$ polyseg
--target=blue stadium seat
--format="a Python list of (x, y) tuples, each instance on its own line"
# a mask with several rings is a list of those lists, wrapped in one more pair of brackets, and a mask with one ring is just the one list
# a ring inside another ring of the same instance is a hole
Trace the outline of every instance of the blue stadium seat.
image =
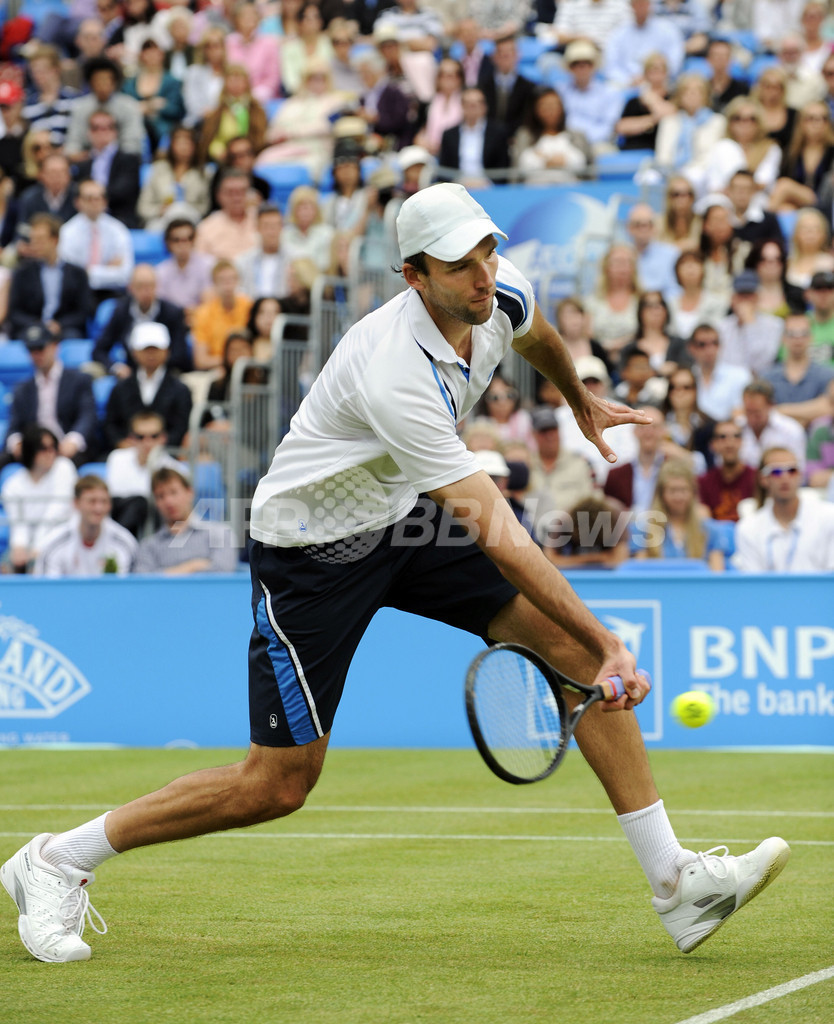
[(105, 462), (92, 462), (81, 466), (78, 470), (78, 476), (93, 475), (99, 477), (107, 483), (107, 470)]
[(47, 16), (54, 14), (64, 17), (70, 16), (69, 5), (60, 0), (23, 0), (18, 12), (19, 15), (30, 19), (35, 23), (35, 37), (38, 29)]
[(786, 242), (789, 243), (795, 229), (798, 211), (783, 211), (776, 214), (783, 235)]
[(33, 376), (34, 370), (28, 351), (23, 341), (9, 341), (0, 345), (0, 382), (8, 387), (12, 387), (18, 383)]
[(706, 573), (711, 571), (706, 561), (701, 559), (687, 558), (672, 558), (638, 559), (630, 558), (617, 567), (616, 572), (635, 574), (644, 574), (648, 575), (669, 572), (687, 572)]
[(0, 470), (0, 490), (1, 490), (6, 481), (23, 468), (22, 464), (18, 463), (9, 463)]
[(226, 517), (226, 489), (223, 479), (222, 468), (218, 462), (210, 461), (198, 461), (194, 468), (194, 478), (195, 506), (200, 506), (196, 510), (201, 519), (216, 521), (223, 521)]
[(116, 377), (108, 375), (93, 379), (93, 392), (96, 404), (97, 414), (101, 420), (106, 412), (107, 402), (111, 392), (116, 383)]
[(269, 122), (271, 122), (273, 118), (277, 113), (285, 101), (280, 98), (277, 98), (266, 101), (264, 108)]
[(148, 263), (154, 265), (167, 258), (168, 254), (166, 250), (162, 233), (151, 232), (140, 229), (135, 229), (130, 231), (134, 252), (135, 264)]
[(111, 317), (117, 303), (117, 299), (113, 298), (109, 298), (101, 301), (98, 306), (92, 319), (88, 324), (88, 333), (93, 341), (97, 341)]
[(63, 365), (72, 368), (78, 368), (91, 360), (94, 343), (91, 339), (67, 339), (60, 342), (58, 350), (58, 356)]
[(767, 68), (778, 64), (778, 59), (775, 55), (767, 54), (763, 54), (754, 58), (748, 67), (747, 72), (748, 79), (751, 85), (755, 85), (756, 82), (761, 73)]
[(295, 188), (301, 185), (309, 185), (313, 183), (309, 170), (304, 164), (291, 164), (277, 163), (273, 164), (259, 165), (256, 170), (257, 174), (269, 183), (271, 200), (281, 206), (282, 210), (285, 208), (290, 195)]
[(600, 180), (622, 180), (631, 181), (644, 162), (654, 158), (654, 150), (623, 150), (599, 154), (596, 159), (596, 169)]

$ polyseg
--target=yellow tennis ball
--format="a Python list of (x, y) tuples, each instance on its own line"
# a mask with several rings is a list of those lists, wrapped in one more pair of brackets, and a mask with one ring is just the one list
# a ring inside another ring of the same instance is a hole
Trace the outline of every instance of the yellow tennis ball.
[(690, 728), (696, 728), (709, 724), (715, 713), (715, 705), (711, 696), (706, 691), (692, 690), (679, 694), (673, 701), (671, 707), (672, 715), (684, 726)]

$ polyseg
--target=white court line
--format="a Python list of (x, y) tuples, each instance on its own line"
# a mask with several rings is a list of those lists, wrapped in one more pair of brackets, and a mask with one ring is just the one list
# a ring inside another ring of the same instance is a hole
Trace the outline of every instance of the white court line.
[(761, 1005), (834, 977), (834, 965), (827, 968), (802, 976), (785, 983), (749, 996), (735, 1002), (695, 1016), (679, 1022), (677, 1024), (715, 1024), (728, 1018), (744, 1010)]
[[(354, 813), (403, 813), (450, 814), (569, 815), (574, 814), (611, 816), (611, 808), (505, 807), (481, 807), (381, 805), (323, 805), (307, 804), (303, 809), (304, 813), (315, 812)], [(753, 817), (827, 819), (834, 819), (834, 811), (768, 810), (749, 810), (673, 809), (673, 815), (719, 817)], [(75, 810), (101, 811), (111, 809), (113, 804), (0, 804), (0, 810), (10, 812)]]
[[(282, 832), (278, 833), (266, 832), (232, 831), (219, 833), (209, 833), (201, 838), (240, 840), (307, 840), (408, 841), (423, 840), (435, 842), (461, 841), (494, 842), (535, 842), (557, 843), (568, 842), (605, 843), (609, 842), (626, 843), (625, 836), (543, 835), (520, 834), (504, 835), (476, 834), (357, 832)], [(685, 844), (705, 845), (715, 843), (715, 835), (707, 837), (680, 836), (680, 841)], [(834, 847), (834, 841), (791, 840), (791, 846), (824, 847)], [(758, 845), (760, 838), (730, 838), (723, 841), (728, 844)], [(31, 838), (33, 830), (25, 832), (0, 831), (0, 838)]]

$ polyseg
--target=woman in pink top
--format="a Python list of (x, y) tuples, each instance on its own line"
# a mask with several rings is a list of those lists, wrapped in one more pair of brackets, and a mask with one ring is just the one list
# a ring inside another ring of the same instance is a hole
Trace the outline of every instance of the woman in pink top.
[(281, 77), (280, 55), (278, 46), (273, 36), (258, 34), (260, 16), (255, 3), (244, 3), (236, 10), (235, 21), (236, 31), (229, 35), (226, 41), (227, 62), (245, 66), (249, 72), (253, 95), (262, 105), (279, 96)]
[(439, 153), (441, 137), (444, 131), (460, 124), (462, 120), (461, 92), (464, 80), (464, 71), (460, 61), (450, 57), (445, 57), (439, 62), (436, 84), (436, 92), (428, 106), (425, 125), (418, 133), (415, 139), (416, 144), (424, 146), (434, 157)]

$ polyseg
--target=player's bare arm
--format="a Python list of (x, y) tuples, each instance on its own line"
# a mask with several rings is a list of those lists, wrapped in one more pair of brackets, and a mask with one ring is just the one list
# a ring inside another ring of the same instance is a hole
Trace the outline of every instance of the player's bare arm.
[(525, 595), (529, 601), (572, 636), (602, 664), (594, 682), (600, 683), (615, 674), (623, 678), (627, 695), (604, 706), (606, 710), (630, 708), (641, 702), (650, 689), (646, 680), (636, 673), (635, 659), (620, 640), (603, 626), (581, 601), (563, 576), (548, 560), (514, 516), (510, 507), (489, 476), (482, 470), (473, 475), (430, 492), (430, 496), (467, 528), (483, 551), (494, 561), (504, 576)]
[(615, 462), (617, 456), (603, 438), (603, 431), (608, 427), (624, 423), (644, 424), (650, 422), (643, 412), (595, 396), (588, 391), (576, 375), (572, 359), (558, 332), (547, 320), (537, 304), (531, 329), (526, 334), (515, 339), (512, 347), (541, 373), (558, 386), (570, 406), (583, 433), (600, 451), (609, 462)]

